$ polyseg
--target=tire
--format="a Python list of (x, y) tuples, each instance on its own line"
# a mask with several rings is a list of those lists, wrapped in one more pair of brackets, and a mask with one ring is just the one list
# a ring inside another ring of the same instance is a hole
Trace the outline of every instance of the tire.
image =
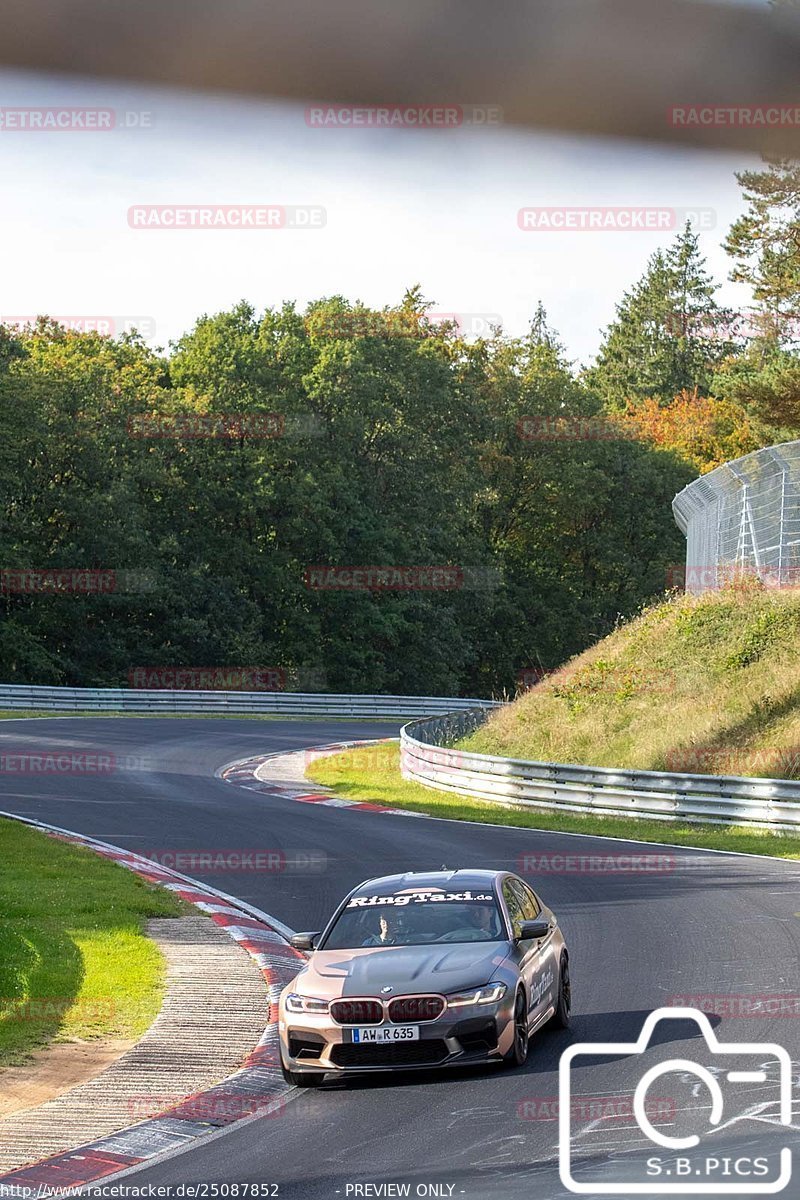
[(561, 958), (559, 972), (559, 990), (556, 1008), (550, 1023), (553, 1028), (560, 1029), (565, 1029), (569, 1028), (571, 1016), (571, 986), (568, 955), (564, 953)]
[(289, 1083), (298, 1087), (318, 1087), (324, 1082), (324, 1072), (316, 1072), (294, 1071), (288, 1070), (281, 1062), (281, 1069), (284, 1080)]
[(513, 1021), (514, 1025), (514, 1040), (512, 1048), (504, 1056), (504, 1063), (508, 1068), (522, 1067), (527, 1060), (529, 1048), (528, 1020), (527, 1003), (524, 991), (521, 987), (517, 993), (515, 1000)]

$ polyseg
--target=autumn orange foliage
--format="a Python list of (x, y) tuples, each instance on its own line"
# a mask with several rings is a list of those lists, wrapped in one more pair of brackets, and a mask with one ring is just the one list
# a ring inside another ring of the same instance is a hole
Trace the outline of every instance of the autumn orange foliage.
[(701, 396), (697, 392), (684, 389), (665, 405), (656, 398), (648, 398), (640, 402), (630, 402), (624, 412), (611, 418), (627, 435), (641, 439), (657, 447), (673, 451), (694, 465), (701, 475), (726, 462), (758, 449), (760, 444), (745, 410), (734, 401)]

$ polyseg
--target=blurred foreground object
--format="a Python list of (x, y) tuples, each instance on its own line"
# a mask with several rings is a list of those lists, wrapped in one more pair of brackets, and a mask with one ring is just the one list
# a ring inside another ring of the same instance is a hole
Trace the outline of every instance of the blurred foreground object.
[(499, 106), (505, 122), (555, 130), (791, 154), (800, 142), (800, 17), (791, 4), (772, 8), (691, 0), (505, 0), (493, 4), (468, 0), (414, 0), (405, 6), (384, 0), (230, 0), (222, 6), (214, 0), (146, 0), (131, 6), (116, 0), (8, 0), (0, 61), (10, 66), (299, 100), (368, 105), (415, 104)]

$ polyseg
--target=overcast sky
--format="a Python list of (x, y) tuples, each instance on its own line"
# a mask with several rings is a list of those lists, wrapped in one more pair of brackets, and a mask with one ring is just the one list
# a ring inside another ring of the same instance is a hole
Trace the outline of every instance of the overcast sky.
[[(496, 124), (482, 129), (384, 130), (309, 127), (303, 108), (2, 71), (0, 103), (5, 109), (77, 106), (114, 109), (118, 123), (135, 122), (133, 129), (50, 132), (1, 129), (2, 317), (39, 314), (145, 319), (150, 343), (164, 347), (200, 317), (246, 298), (259, 308), (339, 293), (377, 307), (399, 301), (405, 289), (418, 282), (439, 312), (492, 316), (511, 334), (523, 333), (540, 297), (573, 360), (589, 361), (624, 289), (640, 275), (651, 252), (674, 236), (666, 231), (543, 232), (519, 230), (518, 211), (524, 207), (613, 206), (713, 210), (715, 227), (702, 231), (701, 244), (728, 305), (747, 308), (748, 291), (725, 281), (731, 264), (719, 244), (743, 206), (734, 171), (757, 163), (742, 156), (522, 133)], [(325, 208), (326, 225), (315, 229), (138, 229), (128, 225), (132, 205), (311, 205)], [(491, 97), (463, 97), (460, 101), (491, 104)]]

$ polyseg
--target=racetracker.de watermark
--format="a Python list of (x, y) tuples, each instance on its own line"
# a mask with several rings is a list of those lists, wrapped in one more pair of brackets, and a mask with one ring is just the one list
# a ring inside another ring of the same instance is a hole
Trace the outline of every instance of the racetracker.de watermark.
[(779, 567), (766, 565), (756, 566), (719, 562), (717, 563), (688, 565), (681, 563), (668, 565), (665, 574), (665, 585), (667, 589), (685, 589), (689, 591), (699, 591), (727, 586), (745, 585), (759, 582), (765, 587), (800, 586), (800, 567), (786, 565)]
[(442, 566), (426, 565), (388, 566), (352, 566), (317, 565), (306, 567), (304, 573), (305, 586), (311, 590), (356, 592), (489, 590), (498, 586), (500, 581), (498, 570), (492, 567)]
[(692, 1008), (707, 1014), (717, 1015), (722, 1018), (764, 1019), (800, 1017), (800, 994), (764, 993), (736, 994), (691, 993), (671, 996), (667, 999), (666, 1004), (671, 1006)]
[[(137, 332), (143, 337), (149, 339), (156, 335), (156, 322), (152, 316), (120, 315), (100, 315), (72, 314), (66, 315), (47, 316), (43, 319), (51, 321), (70, 332), (89, 334), (93, 333), (103, 336), (113, 337), (125, 333)], [(23, 332), (35, 329), (41, 318), (37, 315), (15, 315), (0, 316), (0, 325)]]
[(89, 132), (93, 133), (117, 130), (150, 129), (155, 126), (155, 114), (151, 111), (120, 110), (106, 107), (46, 107), (2, 106), (0, 110), (0, 132)]
[(521, 690), (526, 690), (538, 685), (541, 682), (553, 674), (554, 669), (550, 668), (546, 668), (538, 667), (527, 667), (519, 669), (516, 675), (516, 680), (517, 688)]
[(356, 768), (371, 772), (385, 769), (390, 762), (392, 753), (395, 748), (390, 742), (379, 742), (353, 746), (342, 749), (334, 748), (308, 749), (302, 752), (304, 769), (321, 759), (335, 755), (337, 767), (346, 770)]
[[(186, 1097), (179, 1094), (161, 1093), (146, 1093), (129, 1097), (126, 1103), (131, 1121), (142, 1121), (165, 1113), (174, 1118), (224, 1125), (255, 1113), (271, 1117), (282, 1115), (286, 1104), (283, 1098), (272, 1094), (253, 1094), (230, 1092), (219, 1090)], [(231, 1190), (230, 1196), (237, 1195)]]
[(211, 439), (232, 441), (247, 440), (255, 441), (281, 438), (285, 440), (315, 438), (323, 436), (327, 427), (324, 420), (312, 412), (290, 413), (265, 412), (241, 413), (201, 413), (186, 412), (169, 414), (137, 414), (128, 418), (126, 426), (128, 435), (135, 438), (184, 440)]
[(727, 342), (741, 340), (750, 340), (772, 336), (773, 330), (786, 340), (800, 341), (800, 318), (786, 314), (776, 316), (753, 309), (744, 309), (739, 311), (723, 310), (717, 313), (698, 313), (690, 314), (678, 312), (668, 314), (664, 327), (672, 336), (701, 338), (706, 340)]
[(134, 689), (151, 690), (215, 690), (280, 692), (287, 688), (287, 671), (281, 667), (245, 666), (191, 667), (159, 666), (138, 666), (130, 669), (128, 673), (129, 686)]
[(403, 105), (397, 104), (371, 106), (333, 105), (316, 104), (305, 108), (305, 124), (312, 128), (337, 129), (395, 129), (428, 130), (454, 128), (468, 126), (487, 127), (500, 125), (503, 121), (503, 109), (496, 105), (448, 104)]
[(326, 209), (319, 205), (245, 204), (229, 205), (191, 204), (187, 205), (135, 205), (128, 208), (128, 225), (135, 230), (254, 230), (258, 231), (281, 230), (318, 230), (324, 228), (327, 222)]
[(627, 668), (622, 665), (590, 664), (585, 666), (548, 669), (540, 667), (528, 667), (518, 670), (517, 677), (517, 688), (526, 689), (544, 683), (557, 695), (574, 695), (580, 692), (595, 695), (607, 694), (619, 698), (640, 693), (674, 694), (677, 678), (675, 672), (666, 668), (653, 669), (645, 667)]
[(396, 311), (384, 312), (366, 310), (362, 311), (335, 313), (313, 313), (306, 317), (304, 322), (307, 332), (314, 337), (349, 338), (423, 338), (450, 331), (461, 337), (490, 337), (496, 328), (502, 326), (502, 316), (497, 313), (477, 313), (431, 310), (421, 313)]
[(619, 426), (605, 419), (594, 416), (573, 416), (533, 415), (521, 417), (516, 425), (517, 434), (522, 440), (542, 442), (618, 440), (626, 436)]
[(154, 439), (227, 439), (232, 440), (243, 438), (262, 440), (282, 437), (286, 429), (286, 419), (284, 414), (272, 412), (255, 413), (188, 413), (166, 414), (137, 414), (128, 418), (127, 431), (130, 437)]
[(67, 1015), (72, 1020), (87, 1022), (107, 1021), (114, 1017), (116, 1009), (115, 999), (108, 997), (42, 996), (44, 997), (29, 997), (21, 1000), (17, 997), (0, 997), (0, 1010), (3, 1022), (26, 1023), (41, 1023), (53, 1021), (61, 1022)]
[(524, 853), (519, 856), (517, 862), (517, 873), (530, 875), (553, 874), (577, 874), (596, 875), (619, 874), (623, 875), (671, 873), (677, 871), (677, 860), (673, 855), (653, 854), (598, 854), (592, 855), (566, 854)]
[(668, 109), (667, 116), (669, 126), (683, 128), (705, 128), (733, 127), (748, 128), (775, 128), (800, 126), (800, 106), (789, 104), (762, 104), (758, 105), (673, 105)]
[(153, 590), (154, 582), (152, 575), (145, 571), (105, 569), (59, 568), (34, 569), (26, 568), (2, 568), (0, 572), (0, 594), (66, 594), (89, 595), (142, 592)]
[(0, 774), (24, 775), (104, 776), (123, 771), (140, 771), (152, 769), (152, 760), (135, 755), (119, 755), (100, 752), (61, 751), (43, 752), (33, 752), (26, 750), (11, 750), (0, 753)]
[(143, 858), (161, 866), (180, 873), (206, 872), (211, 873), (238, 873), (242, 872), (288, 874), (321, 874), (327, 870), (327, 853), (321, 849), (294, 849), (251, 847), (227, 849), (186, 849), (156, 848), (137, 852), (136, 858)]
[(543, 206), (519, 208), (517, 216), (519, 230), (530, 232), (660, 232), (682, 229), (687, 221), (696, 229), (709, 230), (716, 227), (716, 210), (706, 207), (638, 206)]
[(465, 752), (455, 749), (440, 747), (418, 745), (412, 753), (404, 744), (400, 746), (401, 764), (411, 766), (420, 761), (444, 768), (452, 768), (459, 769), (464, 767)]
[[(633, 1102), (635, 1098), (631, 1095), (572, 1096), (570, 1102), (570, 1115), (572, 1120), (583, 1123), (599, 1121), (611, 1123), (615, 1121), (630, 1122), (634, 1116)], [(522, 1098), (517, 1105), (517, 1115), (522, 1121), (558, 1121), (560, 1113), (559, 1097), (555, 1096)], [(646, 1101), (646, 1112), (652, 1122), (668, 1124), (674, 1121), (677, 1111), (676, 1101), (672, 1098), (648, 1097)]]

